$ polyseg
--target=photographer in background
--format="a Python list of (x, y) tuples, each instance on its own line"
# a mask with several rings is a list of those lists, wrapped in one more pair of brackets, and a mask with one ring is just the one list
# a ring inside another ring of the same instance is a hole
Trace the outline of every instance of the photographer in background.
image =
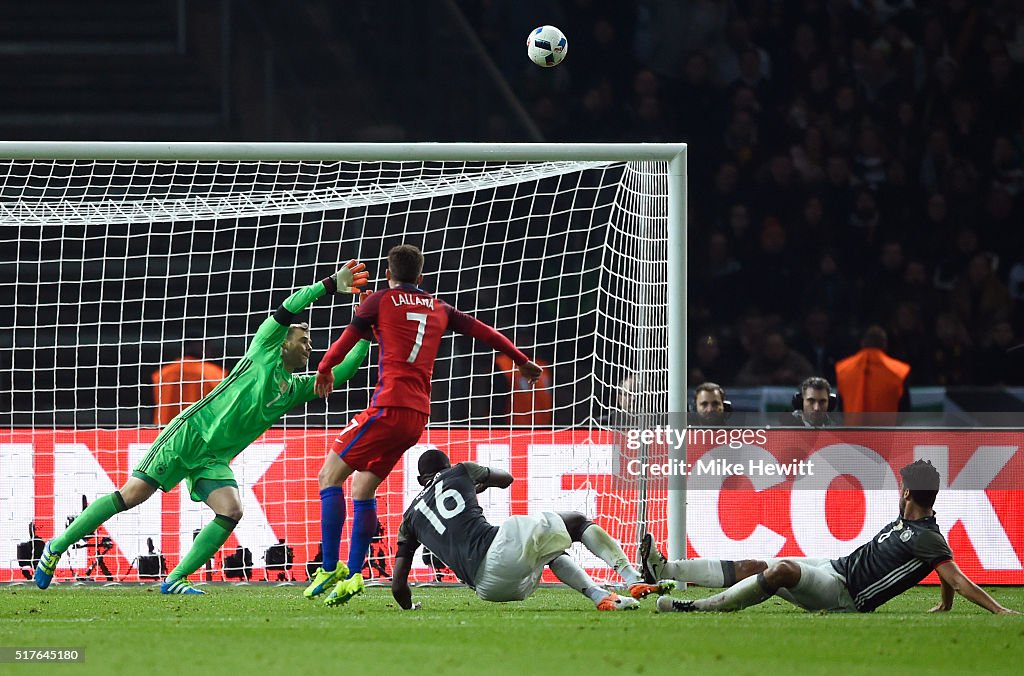
[(830, 384), (824, 377), (812, 376), (801, 382), (798, 392), (794, 394), (792, 401), (793, 410), (791, 415), (799, 421), (803, 426), (812, 428), (832, 426), (837, 424), (829, 414), (838, 408), (838, 397), (832, 393)]
[(725, 392), (721, 385), (711, 382), (703, 382), (695, 388), (693, 411), (696, 415), (694, 423), (698, 425), (706, 425), (710, 426), (723, 424), (727, 412), (731, 411), (731, 404), (727, 401)]

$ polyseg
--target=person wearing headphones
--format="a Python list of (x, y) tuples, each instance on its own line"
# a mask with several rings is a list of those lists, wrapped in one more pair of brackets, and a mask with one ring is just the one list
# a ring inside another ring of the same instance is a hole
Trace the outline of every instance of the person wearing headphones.
[(838, 396), (832, 392), (829, 382), (823, 377), (813, 376), (802, 381), (798, 392), (794, 393), (792, 400), (793, 417), (799, 420), (804, 427), (820, 427), (831, 426), (836, 424), (829, 414), (838, 408)]
[(721, 425), (725, 420), (726, 413), (731, 412), (731, 404), (726, 398), (725, 392), (721, 385), (711, 382), (705, 382), (698, 385), (695, 389), (693, 407), (693, 411), (696, 415), (697, 425)]

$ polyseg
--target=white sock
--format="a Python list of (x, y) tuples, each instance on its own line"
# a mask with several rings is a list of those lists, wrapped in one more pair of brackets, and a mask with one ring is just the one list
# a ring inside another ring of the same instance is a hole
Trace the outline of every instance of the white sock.
[(641, 574), (634, 568), (618, 543), (605, 531), (599, 525), (593, 524), (583, 532), (581, 540), (583, 545), (590, 551), (612, 567), (628, 585), (632, 585), (643, 580)]
[(586, 572), (570, 557), (566, 554), (562, 554), (548, 564), (551, 570), (560, 581), (590, 598), (596, 605), (605, 598), (610, 596), (610, 592), (600, 588)]
[(697, 610), (712, 611), (731, 611), (738, 610), (761, 603), (774, 595), (777, 590), (768, 589), (762, 573), (744, 579), (720, 593), (713, 596), (695, 601), (694, 606)]
[(733, 585), (736, 580), (734, 562), (709, 559), (683, 559), (679, 560), (666, 562), (663, 568), (662, 577), (674, 579), (679, 581), (704, 587), (728, 587)]

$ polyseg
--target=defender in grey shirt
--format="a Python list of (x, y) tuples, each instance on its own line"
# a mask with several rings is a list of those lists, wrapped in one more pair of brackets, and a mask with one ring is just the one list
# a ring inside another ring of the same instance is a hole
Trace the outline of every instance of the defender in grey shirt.
[(728, 587), (725, 591), (704, 599), (685, 601), (662, 597), (657, 604), (661, 612), (732, 611), (761, 603), (777, 594), (791, 603), (811, 611), (870, 612), (918, 583), (935, 569), (941, 581), (941, 601), (931, 611), (947, 611), (951, 609), (955, 592), (991, 612), (999, 614), (1019, 614), (1004, 607), (970, 580), (953, 561), (953, 555), (936, 522), (933, 507), (940, 483), (939, 473), (929, 461), (918, 460), (901, 469), (900, 516), (849, 555), (835, 560), (802, 557), (762, 560), (722, 561), (703, 559), (668, 561), (654, 546), (649, 535), (640, 544), (641, 565), (646, 582), (666, 577), (701, 586)]
[[(512, 516), (498, 527), (487, 522), (476, 494), (490, 487), (507, 488), (514, 479), (508, 472), (465, 461), (452, 467), (448, 456), (438, 449), (427, 449), (418, 460), (419, 482), (423, 489), (406, 509), (398, 535), (398, 546), (392, 582), (392, 594), (402, 609), (418, 609), (412, 600), (408, 579), (416, 550), (421, 544), (442, 561), (483, 600), (498, 602), (524, 600), (536, 590), (545, 567), (549, 567), (558, 579), (591, 599), (598, 610), (624, 610), (638, 607), (638, 600), (652, 593), (663, 593), (675, 585), (646, 584), (625, 555), (620, 545), (599, 526), (579, 512), (543, 512), (534, 516)], [(573, 542), (579, 542), (614, 569), (628, 586), (630, 596), (620, 596), (601, 587), (565, 551)]]

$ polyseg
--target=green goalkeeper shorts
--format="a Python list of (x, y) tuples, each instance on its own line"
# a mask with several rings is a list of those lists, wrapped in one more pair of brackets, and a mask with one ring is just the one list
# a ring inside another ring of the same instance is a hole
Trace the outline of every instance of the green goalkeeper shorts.
[(200, 502), (205, 501), (211, 491), (223, 486), (237, 486), (234, 475), (226, 460), (214, 456), (209, 450), (204, 439), (192, 425), (184, 421), (175, 420), (159, 434), (146, 455), (135, 468), (132, 475), (166, 492), (171, 490), (184, 479), (193, 501)]

